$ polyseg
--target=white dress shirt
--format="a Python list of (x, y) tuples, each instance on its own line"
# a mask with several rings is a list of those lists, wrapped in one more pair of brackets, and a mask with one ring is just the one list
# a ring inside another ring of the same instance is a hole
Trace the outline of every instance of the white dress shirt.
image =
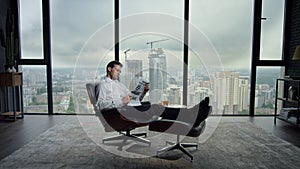
[(126, 86), (117, 80), (113, 80), (107, 77), (104, 78), (104, 79), (100, 81), (99, 88), (97, 89), (98, 91), (98, 96), (97, 103), (98, 107), (100, 110), (112, 108), (120, 108), (124, 106), (124, 105), (122, 102), (122, 98), (131, 93)]

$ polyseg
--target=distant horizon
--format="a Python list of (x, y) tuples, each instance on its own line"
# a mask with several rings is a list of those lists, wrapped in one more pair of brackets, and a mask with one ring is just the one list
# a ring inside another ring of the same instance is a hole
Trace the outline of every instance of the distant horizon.
[[(67, 66), (65, 67), (52, 67), (52, 70), (63, 69), (95, 69), (96, 67), (78, 67), (76, 68)], [(249, 71), (250, 73), (250, 69), (244, 68), (227, 68), (229, 69), (224, 68), (224, 71), (231, 71), (235, 72), (242, 71)], [(37, 69), (44, 68), (46, 69), (46, 66), (44, 65), (18, 65), (20, 66), (29, 67), (33, 69)], [(267, 71), (268, 70), (281, 69), (281, 67), (280, 66), (268, 67), (270, 66), (266, 67), (260, 66), (264, 68), (263, 69)], [(99, 69), (105, 69), (106, 65), (104, 66), (97, 67), (98, 70)], [(196, 68), (191, 68), (194, 69)]]

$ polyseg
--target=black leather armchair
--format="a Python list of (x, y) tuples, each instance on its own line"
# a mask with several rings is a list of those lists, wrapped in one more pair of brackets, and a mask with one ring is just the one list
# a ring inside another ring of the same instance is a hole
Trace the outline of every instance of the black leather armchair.
[(131, 131), (132, 130), (138, 127), (148, 126), (148, 123), (139, 123), (129, 120), (125, 117), (120, 114), (116, 108), (104, 110), (100, 111), (97, 105), (96, 104), (98, 96), (97, 89), (99, 84), (95, 84), (89, 83), (86, 86), (87, 91), (90, 101), (93, 106), (96, 115), (99, 119), (104, 127), (105, 132), (111, 132), (115, 131), (119, 132), (120, 135), (115, 136), (106, 138), (103, 138), (103, 143), (106, 141), (118, 140), (122, 140), (125, 141), (130, 139), (133, 140), (145, 143), (151, 145), (151, 142), (146, 139), (140, 137), (142, 136), (147, 136), (146, 133), (142, 133), (132, 134)]
[(209, 104), (209, 98), (207, 97), (200, 102), (200, 106), (194, 107), (194, 112), (184, 112), (189, 114), (180, 114), (180, 109), (170, 108), (173, 110), (167, 110), (168, 114), (162, 115), (162, 119), (151, 122), (150, 121), (149, 128), (150, 131), (163, 132), (177, 135), (177, 139), (176, 143), (166, 141), (166, 143), (171, 145), (164, 148), (158, 151), (157, 152), (157, 156), (163, 153), (171, 150), (178, 149), (190, 157), (191, 161), (193, 160), (192, 154), (188, 152), (185, 148), (190, 147), (194, 147), (198, 148), (198, 143), (184, 143), (180, 142), (180, 135), (192, 137), (197, 137), (204, 131), (206, 124), (206, 119), (211, 112), (213, 108)]

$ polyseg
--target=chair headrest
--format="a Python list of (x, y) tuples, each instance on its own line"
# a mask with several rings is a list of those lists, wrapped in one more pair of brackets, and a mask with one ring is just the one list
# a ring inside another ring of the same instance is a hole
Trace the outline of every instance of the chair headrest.
[(99, 94), (100, 87), (100, 83), (95, 83), (95, 94), (96, 98), (95, 96), (96, 100), (97, 101)]
[(86, 86), (87, 92), (90, 100), (93, 105), (96, 104), (97, 99), (95, 89), (95, 84), (89, 83), (87, 83)]
[(209, 97), (207, 97), (201, 101), (200, 104), (197, 115), (194, 125), (194, 127), (199, 126), (201, 122), (205, 120), (211, 112), (212, 110), (212, 106), (209, 106)]

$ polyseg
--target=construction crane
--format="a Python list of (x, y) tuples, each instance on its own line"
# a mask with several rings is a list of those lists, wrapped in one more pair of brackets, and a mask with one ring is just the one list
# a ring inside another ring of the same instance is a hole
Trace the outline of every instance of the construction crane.
[(164, 41), (168, 40), (170, 39), (164, 39), (160, 40), (152, 41), (146, 43), (146, 44), (150, 44), (152, 50), (153, 47), (153, 43)]
[(127, 52), (131, 51), (129, 50), (131, 49), (128, 49), (123, 52), (125, 55), (125, 62), (127, 59)]

